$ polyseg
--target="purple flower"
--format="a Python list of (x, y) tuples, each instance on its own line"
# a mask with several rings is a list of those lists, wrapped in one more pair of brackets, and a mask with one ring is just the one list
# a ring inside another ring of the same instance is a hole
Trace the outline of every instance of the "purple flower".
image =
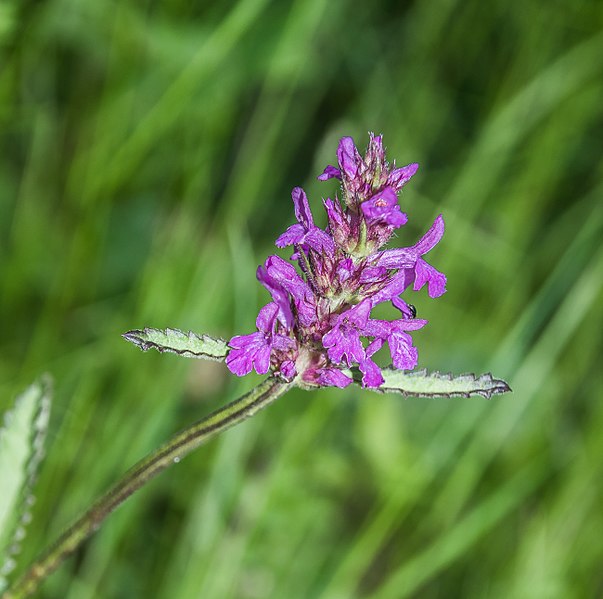
[(262, 265), (257, 268), (256, 277), (269, 292), (272, 297), (273, 301), (278, 307), (278, 319), (286, 331), (293, 331), (295, 323), (295, 319), (291, 305), (289, 294), (280, 284), (278, 280), (272, 277), (268, 272), (266, 266)]
[[(232, 349), (227, 355), (226, 362), (230, 370), (239, 376), (247, 375), (254, 368), (258, 374), (266, 374), (270, 367), (270, 358), (273, 350), (286, 351), (295, 347), (295, 341), (291, 337), (276, 333), (276, 319), (279, 307), (272, 301), (261, 309), (256, 320), (257, 332), (247, 335), (233, 337), (229, 344)], [(293, 374), (291, 367), (287, 365), (289, 377)]]
[(297, 244), (303, 244), (313, 249), (318, 252), (324, 251), (331, 254), (334, 252), (334, 243), (331, 237), (321, 229), (315, 226), (306, 195), (302, 188), (296, 187), (292, 192), (295, 213), (298, 223), (290, 226), (282, 235), (278, 237), (275, 243), (276, 247), (284, 247)]
[(393, 365), (398, 369), (411, 370), (416, 367), (418, 356), (417, 350), (412, 343), (412, 338), (406, 331), (417, 330), (428, 324), (425, 319), (402, 319), (390, 322), (379, 320), (369, 320), (364, 330), (364, 335), (373, 335), (376, 339), (380, 339), (383, 343), (386, 339), (389, 346)]
[(440, 296), (445, 292), (446, 278), (444, 274), (438, 271), (420, 257), (435, 247), (442, 237), (444, 232), (444, 221), (440, 214), (430, 229), (414, 246), (383, 251), (378, 257), (376, 264), (382, 267), (399, 269), (407, 273), (407, 286), (414, 282), (413, 290), (418, 291), (427, 283), (429, 296), (433, 298)]
[[(326, 230), (316, 227), (305, 191), (297, 186), (292, 193), (296, 221), (275, 241), (278, 247), (292, 246), (301, 275), (293, 264), (275, 255), (269, 257), (257, 272), (257, 278), (270, 293), (272, 300), (258, 315), (256, 332), (231, 338), (227, 364), (231, 371), (241, 376), (254, 369), (261, 374), (271, 372), (289, 381), (295, 380), (302, 386), (334, 386), (342, 388), (353, 382), (351, 374), (356, 369), (361, 373), (363, 387), (380, 387), (384, 377), (372, 356), (387, 343), (394, 368), (410, 370), (417, 366), (418, 354), (410, 333), (426, 325), (428, 321), (415, 318), (416, 312), (401, 296), (408, 288), (417, 291), (427, 284), (429, 297), (437, 297), (445, 292), (446, 278), (423, 258), (440, 240), (444, 232), (444, 221), (440, 215), (424, 236), (415, 244), (404, 248), (382, 250), (396, 229), (407, 223), (407, 215), (400, 210), (398, 193), (418, 169), (417, 163), (398, 168), (386, 162), (381, 136), (371, 135), (363, 158), (350, 137), (341, 138), (337, 152), (338, 167), (328, 166), (318, 179), (339, 178), (342, 183), (342, 197), (324, 200), (328, 224)], [(392, 321), (370, 318), (373, 307), (388, 301), (401, 312), (402, 318)]]
[(327, 350), (328, 357), (335, 363), (340, 364), (343, 362), (349, 367), (366, 359), (366, 355), (360, 337), (360, 332), (367, 323), (369, 314), (371, 309), (370, 304), (363, 302), (345, 312), (337, 317), (334, 324), (326, 334), (322, 338), (323, 345)]
[(407, 215), (401, 212), (396, 194), (392, 187), (387, 187), (360, 205), (365, 218), (370, 223), (382, 222), (384, 224), (397, 228), (407, 223)]
[(278, 256), (271, 256), (266, 260), (265, 267), (266, 273), (271, 280), (289, 295), (295, 308), (295, 312), (299, 320), (304, 326), (308, 326), (314, 323), (317, 317), (316, 312), (316, 304), (315, 297), (308, 283), (302, 279), (293, 266)]

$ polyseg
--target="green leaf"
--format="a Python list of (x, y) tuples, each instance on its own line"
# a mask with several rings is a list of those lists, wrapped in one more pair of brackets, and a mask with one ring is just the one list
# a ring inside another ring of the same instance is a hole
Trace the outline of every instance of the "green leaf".
[(125, 339), (133, 343), (144, 351), (155, 349), (161, 353), (168, 352), (177, 354), (186, 357), (221, 361), (225, 359), (229, 349), (225, 340), (205, 335), (198, 335), (192, 332), (186, 333), (176, 329), (167, 328), (163, 330), (148, 328), (141, 330), (132, 330), (122, 335)]
[(33, 384), (16, 399), (13, 409), (4, 415), (4, 425), (0, 431), (0, 592), (8, 582), (4, 578), (15, 566), (14, 556), (18, 553), (21, 541), (25, 534), (25, 527), (31, 517), (30, 508), (34, 500), (32, 490), (40, 463), (43, 457), (44, 441), (46, 435), (51, 403), (50, 380), (46, 378)]
[(371, 390), (383, 393), (398, 393), (408, 397), (438, 398), (469, 397), (473, 395), (480, 395), (488, 399), (495, 394), (510, 392), (510, 387), (504, 380), (494, 379), (490, 373), (484, 374), (478, 377), (473, 374), (465, 374), (454, 376), (450, 373), (446, 374), (437, 372), (429, 373), (425, 370), (407, 372), (389, 367), (381, 370), (385, 381), (381, 387)]

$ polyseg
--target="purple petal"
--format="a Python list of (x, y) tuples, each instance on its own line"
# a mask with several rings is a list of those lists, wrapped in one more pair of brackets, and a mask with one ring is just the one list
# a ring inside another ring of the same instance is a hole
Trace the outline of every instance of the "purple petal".
[(365, 326), (368, 320), (372, 306), (371, 302), (367, 299), (357, 304), (341, 315), (343, 319), (361, 329)]
[(407, 248), (399, 248), (383, 251), (378, 257), (375, 265), (391, 269), (401, 269), (414, 268), (418, 256), (425, 254), (435, 247), (442, 237), (444, 232), (444, 221), (440, 214), (426, 233), (414, 246)]
[(353, 179), (357, 176), (359, 167), (362, 163), (362, 159), (356, 148), (353, 139), (350, 137), (343, 137), (339, 143), (337, 154), (339, 165), (342, 173), (344, 173), (348, 179)]
[(294, 209), (297, 220), (304, 226), (306, 230), (315, 225), (314, 223), (307, 197), (304, 190), (299, 187), (295, 187), (292, 191), (292, 197), (294, 205)]
[(370, 357), (376, 353), (383, 346), (384, 342), (383, 338), (374, 339), (366, 348), (365, 351), (367, 357)]
[(364, 359), (364, 349), (360, 340), (359, 332), (355, 329), (349, 326), (344, 325), (335, 327), (323, 336), (323, 346), (327, 349), (327, 353), (330, 359), (336, 363), (341, 363), (345, 358), (345, 362), (349, 367), (355, 362), (357, 363)]
[(322, 337), (323, 346), (327, 349), (327, 353), (330, 359), (336, 363), (340, 363), (346, 353), (346, 347), (347, 343), (343, 333), (340, 327), (336, 326)]
[(292, 197), (295, 209), (295, 213), (298, 223), (291, 226), (276, 240), (275, 245), (278, 247), (285, 247), (291, 245), (305, 243), (320, 253), (324, 251), (330, 253), (334, 253), (334, 243), (330, 236), (319, 228), (315, 227), (313, 219), (306, 194), (302, 188), (297, 187), (292, 190)]
[(316, 379), (319, 385), (324, 386), (333, 386), (341, 388), (345, 388), (354, 381), (352, 378), (344, 374), (341, 370), (334, 368), (325, 368), (316, 370)]
[(281, 334), (277, 334), (273, 336), (272, 343), (273, 348), (278, 350), (285, 351), (295, 349), (297, 345), (296, 341), (290, 337)]
[(379, 256), (375, 265), (389, 269), (394, 269), (413, 268), (416, 261), (416, 253), (410, 248), (395, 248), (397, 249), (385, 250)]
[(335, 245), (331, 236), (321, 229), (317, 227), (312, 227), (305, 236), (303, 242), (319, 253), (325, 253), (331, 256), (335, 253)]
[(365, 359), (358, 365), (363, 374), (362, 383), (363, 387), (374, 388), (379, 387), (384, 381), (380, 368), (378, 367), (376, 363), (369, 359)]
[(292, 265), (278, 256), (272, 255), (266, 261), (266, 269), (268, 274), (284, 289), (294, 298), (296, 308), (301, 322), (304, 326), (308, 326), (316, 321), (316, 309), (314, 296), (309, 286), (300, 276)]
[(316, 322), (317, 318), (315, 305), (309, 302), (305, 299), (300, 299), (295, 302), (297, 311), (299, 318), (301, 324), (306, 327), (310, 326)]
[(365, 267), (362, 271), (360, 276), (359, 281), (362, 284), (372, 283), (382, 281), (386, 276), (388, 272), (386, 268), (382, 267)]
[(441, 239), (444, 233), (445, 227), (442, 215), (439, 215), (436, 219), (433, 224), (423, 237), (410, 249), (416, 252), (417, 255), (423, 255), (429, 252)]
[(338, 200), (335, 202), (329, 198), (323, 201), (329, 222), (331, 227), (341, 226), (345, 222), (343, 212), (340, 204)]
[(265, 264), (268, 275), (281, 285), (286, 289), (288, 289), (282, 283), (289, 283), (298, 279), (302, 284), (303, 281), (295, 269), (293, 265), (289, 263), (279, 256), (274, 255), (270, 255), (266, 260)]
[(412, 339), (409, 334), (402, 332), (393, 332), (388, 339), (393, 364), (396, 369), (411, 370), (416, 366), (418, 359), (418, 351), (412, 344)]
[(365, 335), (381, 339), (386, 339), (391, 331), (391, 322), (383, 320), (373, 319), (369, 319), (361, 332)]
[(408, 165), (394, 170), (390, 173), (387, 181), (388, 185), (391, 185), (398, 192), (410, 179), (417, 171), (420, 164), (414, 163)]
[(234, 336), (228, 343), (229, 347), (234, 349), (245, 350), (252, 352), (265, 343), (265, 337), (263, 332), (256, 332), (246, 335)]
[(275, 243), (276, 246), (282, 248), (299, 243), (303, 240), (305, 233), (303, 225), (299, 224), (294, 224), (289, 227), (285, 232), (278, 237)]
[(226, 358), (227, 367), (238, 376), (243, 376), (251, 372), (255, 363), (256, 371), (260, 374), (266, 374), (269, 368), (269, 360), (271, 348), (263, 333), (256, 332), (251, 334), (242, 336), (235, 336), (230, 340), (229, 345), (232, 349), (229, 352)]
[(274, 328), (275, 322), (279, 308), (277, 304), (272, 302), (262, 307), (256, 319), (256, 326), (258, 330), (267, 333), (272, 333)]
[(270, 368), (270, 359), (271, 349), (270, 345), (265, 345), (257, 350), (254, 356), (253, 360), (255, 369), (257, 373), (262, 375), (267, 373)]
[(433, 298), (441, 296), (442, 294), (446, 292), (446, 276), (420, 258), (417, 262), (415, 269), (415, 279), (413, 289), (416, 291), (420, 290), (428, 282), (428, 295)]
[(285, 289), (269, 274), (265, 266), (259, 266), (256, 274), (257, 278), (269, 292), (273, 300), (279, 306), (279, 312), (278, 316), (279, 320), (287, 330), (292, 330), (294, 323), (294, 318), (291, 308), (289, 295)]
[(322, 174), (318, 176), (318, 180), (325, 181), (331, 178), (336, 178), (341, 179), (341, 170), (331, 165), (328, 165), (324, 170)]
[(414, 319), (414, 314), (409, 305), (402, 299), (398, 297), (393, 297), (391, 301), (394, 307), (401, 311), (405, 318), (410, 319)]
[(253, 361), (252, 356), (248, 354), (248, 351), (232, 349), (226, 357), (226, 365), (232, 373), (238, 376), (244, 376), (250, 373), (253, 368)]
[(379, 291), (365, 301), (369, 301), (373, 307), (383, 302), (392, 300), (394, 297), (398, 296), (412, 283), (414, 276), (414, 272), (410, 269), (402, 269), (392, 277), (392, 279)]
[(414, 319), (406, 319), (404, 318), (388, 322), (390, 325), (390, 331), (399, 332), (409, 331), (414, 330), (418, 330), (422, 328), (429, 323), (424, 319), (412, 318)]

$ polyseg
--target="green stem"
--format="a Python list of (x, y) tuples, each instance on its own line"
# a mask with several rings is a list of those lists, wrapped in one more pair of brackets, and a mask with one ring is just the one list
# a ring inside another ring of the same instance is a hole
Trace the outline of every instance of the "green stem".
[(180, 432), (135, 465), (111, 488), (102, 496), (35, 561), (25, 573), (2, 595), (1, 599), (21, 599), (34, 593), (42, 581), (47, 577), (90, 536), (97, 530), (106, 517), (132, 494), (165, 469), (182, 458), (209, 439), (250, 417), (273, 402), (291, 388), (292, 384), (269, 378), (241, 397)]

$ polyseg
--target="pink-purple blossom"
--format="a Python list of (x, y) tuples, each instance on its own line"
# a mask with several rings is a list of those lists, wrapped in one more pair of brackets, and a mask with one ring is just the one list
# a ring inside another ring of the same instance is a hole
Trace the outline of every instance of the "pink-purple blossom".
[(406, 214), (402, 213), (398, 204), (398, 198), (393, 188), (388, 186), (360, 205), (367, 224), (373, 224), (379, 222), (397, 228), (407, 223), (407, 218)]
[[(323, 181), (335, 178), (341, 180), (341, 195), (323, 200), (328, 224), (324, 230), (315, 224), (306, 193), (299, 186), (293, 189), (292, 196), (296, 221), (276, 241), (277, 248), (291, 247), (293, 263), (273, 254), (257, 271), (258, 279), (270, 293), (272, 301), (261, 309), (256, 322), (257, 331), (248, 335), (232, 337), (226, 363), (232, 372), (241, 376), (254, 370), (260, 374), (272, 373), (288, 381), (295, 380), (303, 386), (329, 386), (344, 387), (354, 381), (355, 371), (365, 387), (379, 387), (383, 382), (382, 371), (372, 356), (387, 344), (393, 367), (410, 371), (417, 365), (418, 353), (410, 333), (425, 326), (427, 321), (416, 317), (415, 309), (400, 296), (409, 289), (417, 291), (426, 286), (430, 297), (438, 297), (445, 292), (446, 277), (423, 258), (440, 240), (444, 232), (444, 222), (441, 214), (418, 242), (410, 247), (383, 249), (397, 229), (405, 225), (408, 219), (399, 204), (399, 193), (419, 168), (416, 162), (400, 168), (386, 161), (382, 138), (371, 134), (364, 157), (359, 153), (351, 137), (341, 138), (337, 152), (338, 166), (327, 166), (318, 178)], [(388, 301), (399, 311), (401, 318), (391, 321), (370, 318), (373, 307)]]
[(260, 374), (266, 374), (270, 368), (270, 357), (273, 350), (281, 351), (295, 348), (295, 341), (289, 336), (276, 333), (276, 319), (278, 312), (278, 307), (273, 301), (261, 309), (256, 320), (257, 332), (242, 336), (236, 336), (231, 339), (229, 344), (231, 349), (226, 359), (226, 363), (231, 370), (240, 376), (247, 374), (253, 369)]

